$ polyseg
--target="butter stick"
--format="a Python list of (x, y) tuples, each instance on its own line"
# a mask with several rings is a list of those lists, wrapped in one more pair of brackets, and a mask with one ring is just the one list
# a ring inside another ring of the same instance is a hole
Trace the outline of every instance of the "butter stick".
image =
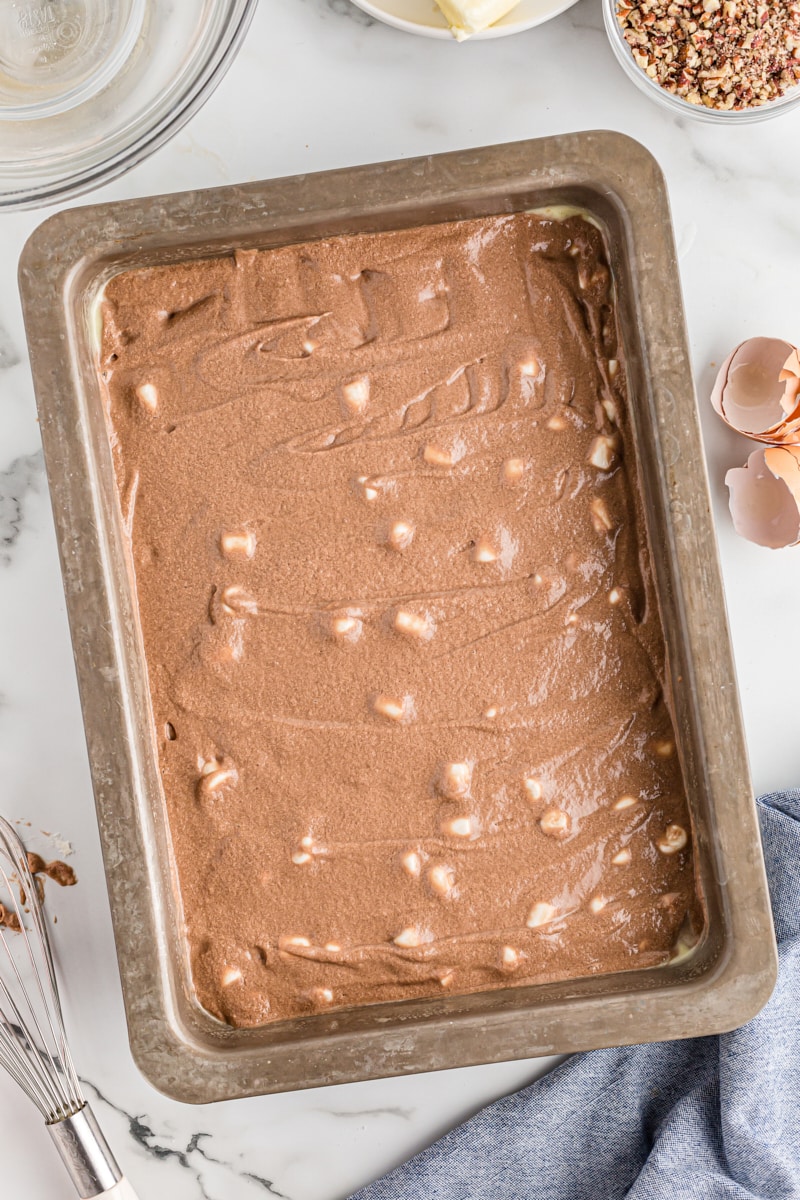
[(455, 38), (460, 41), (491, 26), (517, 6), (520, 0), (436, 0), (445, 17)]

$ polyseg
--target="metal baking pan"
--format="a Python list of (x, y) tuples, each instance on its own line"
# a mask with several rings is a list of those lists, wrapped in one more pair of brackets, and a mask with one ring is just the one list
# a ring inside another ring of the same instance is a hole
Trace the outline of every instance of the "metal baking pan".
[[(33, 234), (22, 255), (20, 283), (95, 790), (132, 1050), (144, 1074), (161, 1090), (183, 1101), (200, 1102), (492, 1061), (719, 1032), (742, 1024), (766, 1002), (775, 980), (776, 954), (755, 809), (750, 786), (688, 353), (667, 194), (659, 166), (640, 145), (616, 133), (596, 131), (267, 182), (72, 209), (50, 218)], [(239, 247), (266, 247), (355, 231), (375, 231), (545, 206), (580, 205), (606, 230), (626, 353), (632, 422), (669, 661), (672, 704), (694, 831), (696, 868), (706, 911), (706, 933), (693, 952), (657, 968), (460, 996), (392, 1002), (289, 1020), (250, 1030), (229, 1029), (205, 1013), (192, 997), (141, 648), (96, 362), (96, 298), (105, 281), (119, 270), (218, 255)]]

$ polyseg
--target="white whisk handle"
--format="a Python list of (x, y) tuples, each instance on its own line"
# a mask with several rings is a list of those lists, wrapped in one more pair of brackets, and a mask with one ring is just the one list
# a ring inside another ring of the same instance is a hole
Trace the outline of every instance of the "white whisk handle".
[(60, 1121), (48, 1124), (47, 1128), (81, 1200), (92, 1200), (96, 1197), (113, 1197), (117, 1200), (136, 1200), (135, 1194), (129, 1184), (125, 1181), (90, 1107), (87, 1103), (77, 1113)]
[(124, 1177), (108, 1191), (101, 1193), (102, 1200), (138, 1200), (137, 1195), (129, 1182)]

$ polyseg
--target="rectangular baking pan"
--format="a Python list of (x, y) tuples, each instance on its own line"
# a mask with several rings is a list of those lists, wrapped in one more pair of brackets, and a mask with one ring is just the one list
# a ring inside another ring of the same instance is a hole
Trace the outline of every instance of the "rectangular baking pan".
[[(272, 181), (65, 210), (36, 229), (21, 255), (20, 284), (60, 552), (132, 1049), (141, 1070), (158, 1088), (181, 1101), (200, 1102), (441, 1068), (718, 1032), (744, 1023), (766, 1002), (775, 980), (776, 954), (755, 809), (750, 787), (664, 180), (655, 161), (639, 144), (616, 133), (597, 131)], [(461, 996), (386, 1003), (285, 1021), (254, 1030), (228, 1029), (203, 1012), (192, 996), (141, 647), (96, 362), (98, 293), (109, 277), (122, 270), (224, 254), (237, 247), (262, 248), (338, 234), (384, 230), (553, 205), (581, 206), (594, 216), (607, 233), (627, 360), (632, 423), (668, 653), (671, 697), (693, 825), (696, 867), (706, 910), (705, 934), (690, 955), (653, 969)]]

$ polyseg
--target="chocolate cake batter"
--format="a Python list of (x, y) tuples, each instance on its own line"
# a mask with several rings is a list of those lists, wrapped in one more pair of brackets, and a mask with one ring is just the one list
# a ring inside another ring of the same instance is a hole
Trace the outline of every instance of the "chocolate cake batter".
[(208, 1012), (239, 1027), (375, 1001), (493, 988), (659, 964), (668, 958), (695, 899), (689, 821), (671, 721), (662, 693), (665, 654), (637, 494), (609, 269), (598, 230), (578, 216), (563, 221), (522, 214), (318, 242), (120, 274), (105, 288), (101, 358), (123, 518), (130, 539), (159, 756), (197, 997)]

